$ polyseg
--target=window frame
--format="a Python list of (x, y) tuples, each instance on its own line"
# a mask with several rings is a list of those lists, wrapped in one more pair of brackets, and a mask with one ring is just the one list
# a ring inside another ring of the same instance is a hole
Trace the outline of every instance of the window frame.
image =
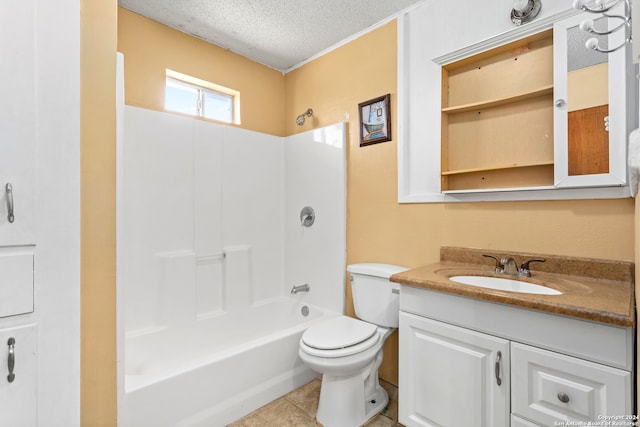
[[(166, 68), (165, 83), (165, 93), (164, 106), (165, 110), (225, 123), (240, 125), (240, 92), (236, 90), (212, 83), (184, 74)], [(177, 84), (192, 88), (197, 91), (197, 98), (195, 107), (196, 111), (195, 115), (191, 113), (167, 108), (166, 90), (167, 84), (171, 81), (176, 82)], [(220, 97), (230, 99), (232, 104), (230, 121), (205, 116), (206, 111), (205, 106), (205, 96), (209, 94)]]

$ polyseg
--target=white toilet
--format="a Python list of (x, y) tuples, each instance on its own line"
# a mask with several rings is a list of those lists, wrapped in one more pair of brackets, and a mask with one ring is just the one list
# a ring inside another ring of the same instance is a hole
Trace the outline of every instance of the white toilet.
[(363, 320), (342, 316), (329, 319), (306, 330), (300, 341), (299, 355), (304, 363), (317, 372), (323, 374), (319, 404), (316, 419), (326, 427), (358, 427), (385, 408), (388, 402), (388, 394), (378, 383), (378, 369), (382, 361), (384, 340), (398, 327), (399, 315), (399, 286), (389, 281), (391, 275), (407, 270), (407, 268), (388, 264), (362, 263), (348, 266), (356, 315)]

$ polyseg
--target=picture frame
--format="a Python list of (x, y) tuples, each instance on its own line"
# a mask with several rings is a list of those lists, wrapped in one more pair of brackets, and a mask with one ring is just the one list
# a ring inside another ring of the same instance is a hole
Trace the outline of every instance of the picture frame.
[(360, 147), (389, 141), (392, 139), (391, 134), (390, 93), (358, 104), (359, 110), (360, 143)]

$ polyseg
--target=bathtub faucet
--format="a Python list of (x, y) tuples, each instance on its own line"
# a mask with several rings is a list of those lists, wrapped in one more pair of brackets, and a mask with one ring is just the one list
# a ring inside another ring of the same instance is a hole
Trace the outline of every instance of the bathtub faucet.
[(309, 292), (310, 288), (309, 284), (304, 284), (302, 285), (294, 285), (291, 290), (291, 294), (296, 294), (300, 292)]

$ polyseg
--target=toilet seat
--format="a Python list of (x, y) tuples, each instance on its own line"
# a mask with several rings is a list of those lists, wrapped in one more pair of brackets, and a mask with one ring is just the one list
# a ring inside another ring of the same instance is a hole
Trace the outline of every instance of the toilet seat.
[(311, 327), (305, 331), (301, 339), (300, 344), (301, 349), (306, 353), (314, 356), (331, 358), (334, 357), (343, 357), (359, 353), (373, 347), (381, 339), (377, 331), (377, 326), (360, 320), (345, 316), (340, 316), (322, 322), (322, 323)]

